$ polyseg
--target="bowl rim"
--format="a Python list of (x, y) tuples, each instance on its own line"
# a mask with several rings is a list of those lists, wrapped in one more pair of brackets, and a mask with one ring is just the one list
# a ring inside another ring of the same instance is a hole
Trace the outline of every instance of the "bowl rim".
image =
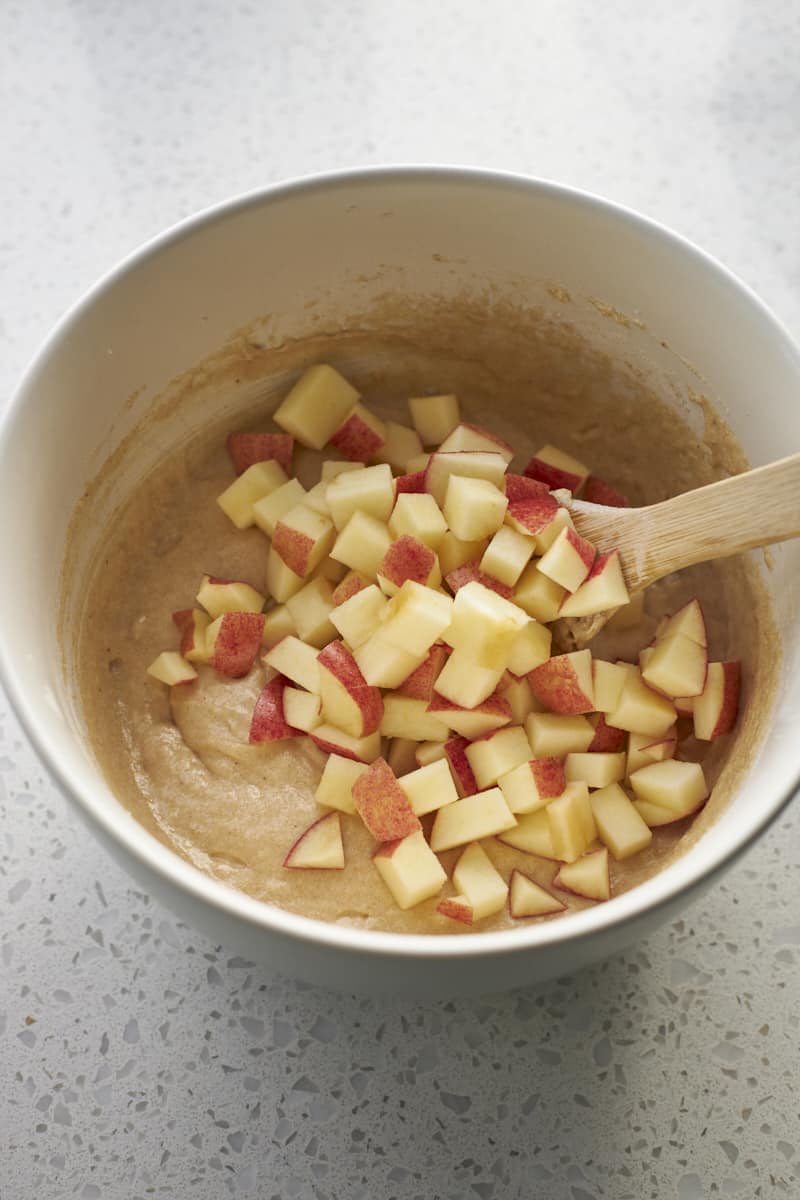
[[(778, 793), (720, 843), (702, 838), (692, 851), (638, 886), (602, 904), (570, 914), (568, 921), (548, 921), (499, 931), (452, 934), (409, 934), (344, 926), (301, 915), (257, 899), (207, 875), (156, 838), (134, 819), (119, 821), (125, 810), (108, 785), (84, 789), (52, 750), (46, 733), (48, 700), (33, 701), (14, 670), (14, 644), (6, 629), (0, 629), (0, 677), (13, 709), (35, 751), (65, 793), (114, 842), (168, 884), (250, 926), (329, 949), (346, 950), (361, 956), (437, 960), (517, 954), (578, 942), (622, 928), (710, 882), (742, 855), (779, 816), (800, 787), (800, 768), (786, 791)], [(482, 184), (522, 192), (543, 194), (579, 208), (599, 211), (605, 217), (667, 246), (739, 296), (800, 365), (800, 349), (785, 326), (745, 282), (690, 240), (630, 208), (573, 186), (515, 172), (471, 166), (409, 163), (346, 168), (298, 176), (250, 190), (207, 207), (175, 223), (134, 249), (85, 291), (61, 317), (35, 353), (0, 420), (0, 460), (12, 445), (14, 426), (40, 367), (83, 316), (124, 278), (164, 248), (239, 213), (299, 194), (372, 183), (419, 183)]]

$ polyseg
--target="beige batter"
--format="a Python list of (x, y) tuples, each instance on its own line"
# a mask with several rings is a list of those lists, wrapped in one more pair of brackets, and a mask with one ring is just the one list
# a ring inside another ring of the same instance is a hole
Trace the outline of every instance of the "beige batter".
[[(319, 813), (313, 794), (325, 757), (306, 740), (251, 746), (247, 740), (252, 709), (264, 679), (259, 665), (243, 680), (228, 680), (201, 666), (199, 683), (170, 690), (145, 674), (156, 653), (179, 644), (170, 613), (191, 606), (203, 573), (243, 579), (263, 590), (268, 541), (256, 530), (237, 532), (214, 502), (234, 476), (223, 444), (231, 423), (206, 430), (170, 456), (141, 486), (108, 530), (87, 591), (77, 654), (83, 710), (97, 758), (115, 791), (147, 827), (202, 870), (260, 899), (301, 914), (360, 927), (407, 932), (458, 933), (464, 927), (435, 913), (436, 899), (403, 913), (396, 906), (371, 863), (372, 841), (357, 817), (342, 817), (347, 866), (344, 871), (289, 871), (280, 866), (290, 844)], [(202, 387), (252, 381), (263, 379), (265, 397), (271, 372), (329, 360), (353, 381), (376, 412), (408, 421), (405, 399), (423, 391), (457, 391), (464, 419), (486, 426), (518, 446), (517, 471), (540, 444), (550, 441), (581, 458), (637, 503), (653, 502), (745, 466), (730, 433), (707, 412), (706, 440), (700, 440), (627, 369), (619, 375), (606, 359), (565, 338), (555, 349), (529, 328), (524, 338), (487, 340), (475, 327), (446, 338), (440, 323), (435, 334), (352, 333), (267, 352), (244, 340), (238, 362), (228, 353), (202, 375)], [(611, 870), (615, 894), (643, 880), (684, 850), (717, 815), (761, 737), (761, 715), (773, 685), (776, 655), (767, 599), (752, 562), (737, 559), (691, 569), (650, 591), (645, 626), (627, 635), (602, 634), (592, 648), (598, 656), (635, 658), (661, 614), (697, 594), (708, 617), (711, 653), (715, 659), (740, 658), (743, 663), (743, 701), (737, 732), (711, 746), (696, 743), (681, 723), (681, 757), (700, 757), (715, 793), (699, 818), (656, 831), (651, 849)], [(488, 851), (503, 874), (516, 865), (547, 887), (556, 867), (492, 842)], [(240, 415), (236, 428), (267, 429), (277, 396)], [(317, 479), (320, 457), (301, 451), (296, 457), (300, 479), (309, 484)], [(477, 925), (477, 932), (517, 925), (504, 912)], [(448, 871), (459, 853), (441, 856)]]

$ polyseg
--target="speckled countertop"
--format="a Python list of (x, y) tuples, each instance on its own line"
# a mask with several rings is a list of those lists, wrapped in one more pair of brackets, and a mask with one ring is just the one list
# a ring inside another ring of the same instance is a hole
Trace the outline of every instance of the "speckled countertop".
[[(699, 1200), (704, 1197), (800, 1197), (800, 844), (797, 806), (703, 902), (628, 954), (540, 990), (446, 1004), (395, 1003), (333, 996), (281, 981), (201, 940), (129, 883), (75, 822), (0, 701), (0, 1198), (6, 1200), (270, 1197), (326, 1200)], [(752, 284), (800, 335), (800, 9), (790, 0), (663, 5), (509, 0), (395, 4), (380, 0), (282, 4), (74, 0), (11, 0), (0, 7), (0, 113), (3, 211), (0, 233), (0, 398), (7, 398), (24, 364), (57, 316), (94, 278), (148, 236), (201, 206), (275, 179), (335, 166), (392, 161), (466, 162), (522, 170), (574, 183), (646, 211), (704, 245)]]

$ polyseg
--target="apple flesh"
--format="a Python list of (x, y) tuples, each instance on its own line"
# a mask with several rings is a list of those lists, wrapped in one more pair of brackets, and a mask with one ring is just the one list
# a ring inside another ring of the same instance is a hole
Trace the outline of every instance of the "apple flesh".
[(517, 678), (508, 671), (501, 680), (497, 690), (499, 695), (507, 702), (511, 710), (513, 724), (523, 724), (529, 713), (536, 711), (541, 707), (533, 695), (529, 682), (526, 678)]
[(602, 613), (626, 605), (629, 601), (629, 595), (623, 575), (618, 551), (614, 550), (596, 558), (584, 582), (571, 594), (565, 597), (560, 608), (560, 617), (571, 618)]
[(265, 619), (262, 613), (242, 612), (225, 612), (210, 624), (206, 632), (206, 644), (209, 665), (221, 674), (234, 678), (243, 677), (249, 673), (260, 650)]
[(394, 694), (386, 694), (383, 700), (383, 714), (380, 725), (381, 736), (392, 738), (396, 737), (412, 739), (419, 742), (428, 741), (445, 742), (449, 735), (448, 726), (429, 710), (427, 701)]
[(320, 651), (317, 659), (322, 715), (325, 721), (355, 738), (364, 738), (379, 728), (384, 712), (384, 704), (379, 688), (367, 684), (352, 654), (341, 641), (333, 641)]
[(551, 622), (557, 619), (563, 599), (567, 593), (565, 589), (540, 572), (537, 563), (533, 562), (524, 570), (512, 594), (513, 601), (531, 617), (543, 623)]
[(537, 563), (539, 571), (569, 592), (575, 592), (588, 577), (595, 560), (595, 549), (591, 544), (573, 529), (568, 526), (561, 530), (554, 542)]
[(528, 678), (533, 692), (537, 699), (552, 712), (563, 715), (580, 715), (594, 711), (592, 659), (590, 650), (586, 649), (553, 657), (530, 672)]
[(589, 469), (578, 460), (548, 443), (541, 448), (526, 466), (524, 474), (529, 477), (545, 483), (549, 489), (566, 488), (575, 495), (589, 475)]
[(288, 609), (285, 605), (276, 605), (265, 614), (264, 627), (262, 635), (262, 646), (269, 650), (287, 636), (296, 635), (297, 631)]
[(172, 618), (181, 633), (180, 653), (189, 662), (207, 662), (208, 656), (206, 645), (207, 637), (207, 630), (210, 624), (210, 618), (208, 614), (198, 609), (187, 609), (172, 614)]
[(615, 782), (591, 794), (590, 801), (599, 837), (617, 861), (626, 859), (647, 847), (653, 838), (650, 830), (623, 789)]
[(476, 540), (493, 535), (502, 526), (508, 504), (507, 498), (498, 486), (488, 480), (452, 474), (449, 478), (442, 510), (448, 526), (455, 536), (462, 540)]
[(503, 525), (492, 537), (480, 562), (480, 571), (511, 587), (516, 583), (534, 553), (535, 543), (533, 538), (522, 533), (507, 525)]
[(198, 674), (194, 667), (179, 653), (175, 651), (166, 651), (159, 654), (147, 668), (147, 673), (157, 680), (170, 686), (176, 686), (192, 682), (198, 678)]
[(395, 775), (399, 778), (414, 771), (419, 765), (416, 757), (417, 743), (411, 739), (396, 738), (391, 740), (386, 758)]
[(583, 854), (596, 836), (597, 832), (589, 799), (589, 793), (586, 784), (582, 782), (568, 782), (564, 792), (549, 804), (545, 810), (547, 816), (556, 857), (564, 862), (572, 862)]
[(611, 894), (607, 848), (585, 854), (574, 862), (563, 864), (553, 881), (553, 886), (560, 890), (574, 894), (586, 899), (597, 901), (609, 900)]
[(358, 400), (359, 395), (355, 388), (329, 364), (317, 364), (306, 369), (279, 406), (273, 416), (274, 422), (304, 445), (315, 450), (321, 450), (341, 425)]
[(354, 650), (354, 658), (366, 681), (371, 685), (383, 688), (398, 688), (422, 663), (423, 655), (412, 654), (403, 648), (393, 645), (384, 635), (380, 628), (363, 643)]
[(299, 591), (304, 586), (304, 577), (299, 575), (288, 566), (274, 548), (271, 546), (267, 554), (266, 581), (268, 594), (278, 603), (284, 603)]
[[(473, 582), (477, 582), (505, 599), (510, 600), (513, 594), (513, 589), (492, 576), (481, 571), (478, 561), (471, 560), (454, 567), (445, 577), (445, 581), (448, 587), (454, 595), (462, 588)], [(476, 546), (481, 547), (485, 545), (485, 540), (472, 543), (459, 543), (463, 545)]]
[(674, 707), (668, 699), (647, 686), (637, 668), (632, 668), (627, 674), (617, 707), (606, 715), (607, 724), (627, 731), (651, 735), (653, 740), (664, 736), (675, 722), (677, 715)]
[(332, 521), (304, 504), (300, 504), (282, 516), (276, 525), (272, 542), (272, 548), (295, 574), (305, 578), (319, 565), (332, 549), (336, 536)]
[(283, 862), (283, 867), (289, 869), (344, 869), (345, 859), (339, 812), (330, 812), (319, 818), (300, 835), (290, 848)]
[(381, 755), (381, 739), (378, 731), (359, 739), (348, 734), (327, 723), (322, 723), (309, 733), (312, 742), (321, 750), (327, 753), (334, 753), (358, 762), (371, 763)]
[(453, 870), (453, 885), (466, 899), (472, 910), (474, 920), (481, 920), (499, 911), (505, 907), (508, 895), (508, 885), (496, 868), (483, 847), (477, 842), (473, 842), (464, 849)]
[(408, 402), (412, 423), (423, 445), (440, 445), (458, 425), (460, 420), (460, 412), (458, 398), (454, 393), (410, 398)]
[(284, 692), (287, 685), (284, 677), (278, 676), (270, 681), (262, 690), (256, 702), (251, 721), (249, 735), (249, 743), (254, 744), (284, 740), (301, 736), (301, 731), (289, 725), (286, 720), (284, 712)]
[(626, 771), (626, 752), (585, 752), (567, 754), (565, 761), (565, 774), (568, 782), (584, 781), (591, 789), (602, 789), (624, 778)]
[(516, 827), (503, 832), (498, 837), (498, 841), (520, 851), (550, 860), (557, 861), (559, 857), (556, 853), (546, 809), (543, 809), (520, 815)]
[(532, 712), (525, 720), (525, 728), (534, 758), (558, 757), (563, 758), (570, 752), (585, 752), (593, 740), (595, 731), (586, 716), (565, 716), (557, 714)]
[(336, 604), (337, 588), (333, 594), (334, 607), (330, 614), (330, 620), (350, 647), (354, 649), (364, 644), (380, 626), (382, 615), (388, 602), (378, 586), (374, 584), (366, 584), (362, 586), (360, 577), (355, 575), (357, 586), (353, 592), (343, 600)]
[(447, 658), (447, 647), (440, 643), (435, 643), (429, 650), (425, 660), (403, 682), (396, 690), (398, 695), (431, 702), (434, 696), (436, 682)]
[(695, 737), (701, 740), (713, 740), (729, 732), (735, 725), (738, 713), (740, 690), (740, 664), (736, 662), (715, 662), (708, 664), (708, 671), (703, 692), (695, 698), (693, 708), (694, 729)]
[(624, 684), (628, 674), (625, 668), (619, 664), (598, 659), (594, 659), (592, 664), (593, 680), (593, 697), (595, 711), (602, 713), (611, 713), (618, 706)]
[(479, 666), (502, 672), (506, 667), (518, 636), (529, 624), (529, 619), (518, 607), (479, 582), (472, 582), (458, 589), (452, 605), (452, 620), (443, 637), (454, 650), (461, 652)]
[(358, 401), (338, 429), (331, 436), (330, 443), (346, 458), (352, 461), (367, 463), (376, 456), (386, 442), (386, 425)]
[(263, 656), (264, 663), (307, 691), (319, 693), (320, 683), (317, 651), (292, 634), (282, 639)]
[(448, 530), (444, 517), (433, 496), (427, 493), (415, 493), (410, 492), (398, 494), (388, 525), (391, 535), (396, 539), (409, 536), (433, 550), (437, 550)]
[(298, 637), (310, 646), (321, 648), (336, 638), (336, 630), (330, 619), (334, 609), (333, 598), (333, 589), (331, 583), (321, 575), (316, 575), (297, 592), (286, 600), (286, 607), (293, 621)]
[(484, 736), (494, 730), (510, 724), (512, 716), (509, 702), (497, 695), (491, 695), (473, 708), (466, 708), (442, 696), (436, 692), (427, 709), (462, 739), (472, 740)]
[(453, 601), (449, 596), (412, 580), (406, 580), (384, 610), (380, 634), (386, 641), (414, 656), (418, 656), (417, 665), (450, 626), (453, 615)]
[(321, 723), (321, 708), (320, 697), (312, 693), (288, 686), (283, 690), (283, 707), (285, 722), (291, 727), (307, 733)]
[(516, 815), (537, 811), (544, 808), (554, 799), (563, 794), (567, 785), (564, 764), (560, 758), (540, 758), (527, 760), (499, 778), (497, 782), (503, 793), (510, 811)]
[(503, 673), (503, 668), (495, 669), (479, 666), (467, 651), (454, 649), (437, 679), (437, 691), (439, 695), (454, 705), (472, 709), (479, 707), (494, 693)]
[(516, 825), (516, 819), (510, 811), (499, 788), (492, 788), (458, 800), (437, 810), (430, 836), (430, 847), (437, 853), (511, 829)]
[(270, 495), (287, 481), (288, 475), (276, 461), (266, 461), (253, 463), (227, 488), (217, 498), (217, 504), (236, 527), (241, 530), (251, 527), (255, 523), (254, 506), (257, 502)]
[(509, 884), (509, 915), (515, 919), (532, 918), (556, 914), (565, 911), (566, 906), (528, 876), (515, 867), (511, 874)]
[[(489, 452), (466, 452), (444, 453), (438, 452), (431, 455), (426, 467), (425, 488), (435, 499), (445, 515), (448, 525), (458, 538), (463, 536), (451, 523), (445, 510), (447, 494), (451, 478), (480, 480), (492, 485), (499, 491), (503, 486), (507, 463), (501, 454)], [(502, 493), (502, 504), (496, 500), (493, 493), (485, 493), (504, 515), (508, 501)], [(455, 510), (457, 492), (450, 507)], [(501, 518), (495, 528), (503, 522)]]
[(673, 633), (657, 640), (642, 668), (642, 676), (645, 683), (669, 696), (693, 697), (701, 694), (705, 684), (708, 661), (707, 648), (681, 633)]
[(487, 451), (501, 454), (508, 464), (514, 458), (514, 449), (510, 444), (492, 433), (474, 425), (461, 422), (441, 443), (438, 449), (442, 452), (475, 451)]
[(395, 502), (395, 488), (391, 470), (388, 464), (378, 464), (356, 472), (348, 472), (340, 474), (327, 484), (326, 498), (336, 530), (342, 531), (356, 513), (369, 516), (382, 523), (388, 521)]
[(701, 604), (697, 598), (693, 598), (671, 616), (665, 617), (660, 623), (656, 632), (656, 641), (679, 633), (706, 648), (708, 644), (706, 623)]
[(265, 603), (265, 597), (249, 584), (241, 581), (235, 581), (204, 575), (196, 599), (213, 620), (224, 613), (233, 612), (260, 613)]
[(506, 775), (517, 767), (528, 762), (530, 755), (530, 746), (524, 730), (519, 726), (509, 726), (489, 733), (480, 739), (471, 743), (466, 749), (466, 755), (478, 785), (479, 789), (486, 789), (497, 783), (499, 778)]
[(377, 461), (387, 463), (396, 471), (401, 474), (407, 471), (408, 463), (423, 452), (423, 446), (418, 433), (413, 429), (405, 425), (392, 421), (386, 421), (383, 428), (384, 441), (375, 454)]
[(366, 764), (348, 759), (332, 752), (326, 760), (320, 780), (315, 793), (315, 798), (318, 804), (347, 813), (354, 814), (356, 810), (352, 792), (353, 785), (368, 769)]
[(402, 776), (397, 782), (407, 797), (413, 811), (418, 816), (423, 816), (457, 800), (458, 795), (446, 757), (442, 757)]
[(638, 800), (647, 802), (683, 815), (693, 811), (707, 798), (708, 791), (702, 767), (699, 763), (667, 759), (640, 768), (630, 776), (630, 784)]
[(387, 527), (373, 516), (356, 510), (339, 534), (330, 552), (331, 557), (349, 568), (358, 572), (370, 580), (375, 580), (380, 566), (391, 545), (391, 539)]
[(255, 525), (270, 538), (273, 536), (277, 524), (281, 517), (303, 502), (308, 494), (297, 479), (291, 478), (271, 492), (255, 502), (252, 507), (252, 514)]
[(405, 838), (383, 844), (376, 850), (372, 861), (399, 908), (406, 910), (438, 894), (448, 879), (439, 860), (426, 841), (422, 830), (417, 830)]
[(287, 477), (291, 475), (294, 440), (292, 436), (284, 434), (236, 432), (228, 435), (226, 446), (232, 463), (237, 475), (241, 476), (253, 465), (273, 460), (280, 466)]

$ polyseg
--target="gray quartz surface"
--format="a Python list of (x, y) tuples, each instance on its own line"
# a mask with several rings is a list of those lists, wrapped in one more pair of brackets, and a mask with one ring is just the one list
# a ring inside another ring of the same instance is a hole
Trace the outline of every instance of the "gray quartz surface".
[[(134, 887), (76, 821), (0, 700), (0, 1199), (9, 1200), (264, 1197), (352, 1200), (675, 1200), (800, 1196), (800, 938), (798, 809), (791, 811), (706, 898), (627, 954), (539, 990), (445, 1003), (394, 1002), (330, 995), (268, 974), (199, 937)], [(800, 8), (789, 0), (661, 4), (501, 1), (248, 3), (7, 1), (0, 6), (0, 347), (0, 397), (6, 401), (28, 359), (61, 312), (99, 275), (140, 242), (198, 208), (266, 182), (331, 167), (397, 161), (468, 163), (514, 169), (572, 183), (645, 211), (705, 246), (749, 282), (795, 333), (800, 334)], [(13, 564), (3, 564), (4, 587), (13, 587)]]

